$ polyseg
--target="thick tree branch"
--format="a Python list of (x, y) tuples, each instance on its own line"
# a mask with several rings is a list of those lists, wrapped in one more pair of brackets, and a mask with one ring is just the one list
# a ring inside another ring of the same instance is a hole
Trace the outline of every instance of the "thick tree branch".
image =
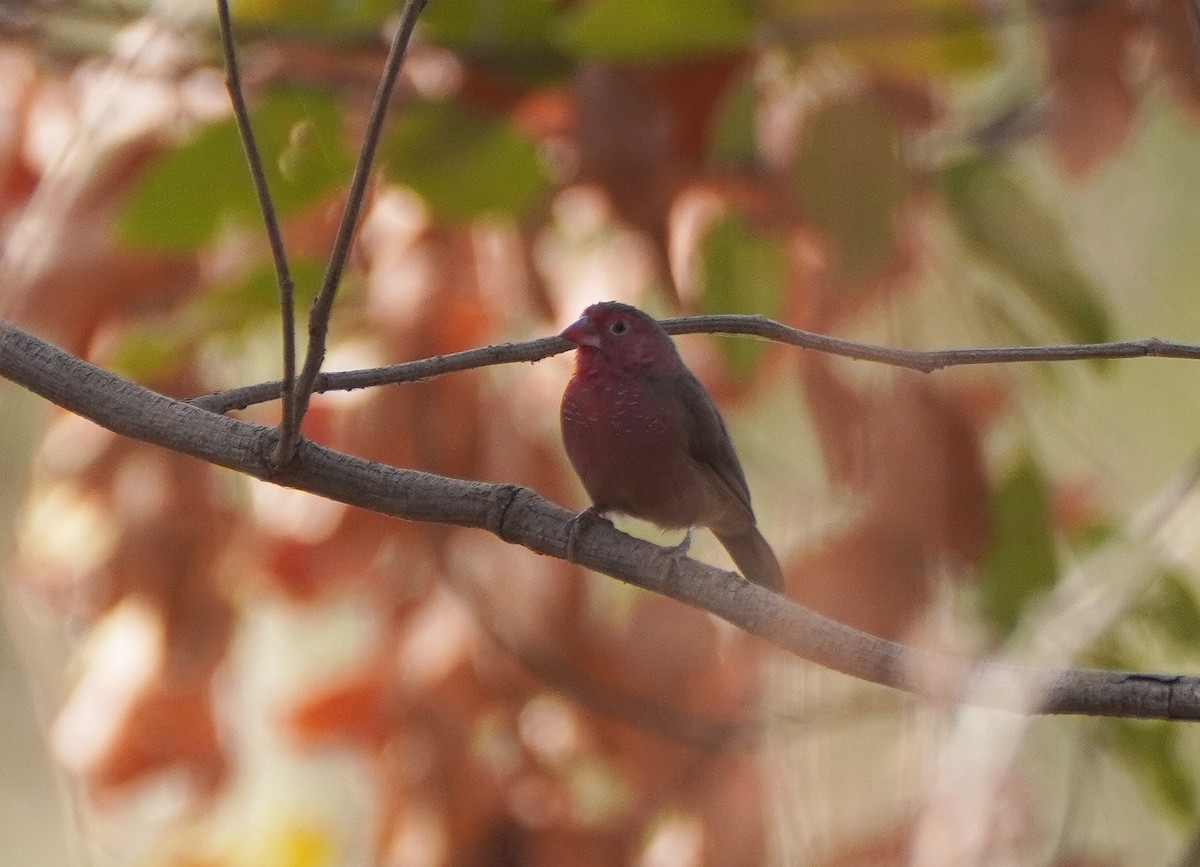
[[(907, 350), (856, 342), (795, 328), (760, 316), (719, 315), (683, 317), (661, 320), (663, 327), (671, 334), (719, 333), (753, 336), (806, 349), (928, 373), (947, 367), (1001, 363), (1120, 359), (1144, 357), (1200, 359), (1200, 345), (1150, 338), (1110, 343), (933, 350)], [(559, 337), (547, 337), (525, 342), (501, 344), (377, 368), (320, 374), (314, 382), (313, 392), (347, 390), (428, 379), (448, 373), (498, 364), (537, 361), (574, 348), (573, 344)], [(274, 399), (279, 394), (279, 383), (270, 381), (194, 398), (191, 403), (214, 412), (226, 412)]]
[[(400, 518), (480, 528), (541, 554), (565, 559), (573, 514), (522, 487), (459, 480), (377, 464), (301, 440), (293, 462), (276, 470), (268, 459), (277, 434), (272, 429), (227, 417), (157, 394), (70, 355), (8, 323), (0, 321), (0, 374), (62, 407), (111, 430), (259, 478)], [(1200, 678), (1178, 675), (1091, 670), (1036, 669), (967, 660), (915, 650), (858, 631), (817, 614), (736, 575), (689, 560), (676, 563), (659, 548), (600, 523), (582, 532), (575, 546), (576, 563), (708, 611), (803, 658), (849, 675), (949, 702), (966, 699), (977, 705), (1020, 713), (1073, 714), (1158, 719), (1200, 720)]]

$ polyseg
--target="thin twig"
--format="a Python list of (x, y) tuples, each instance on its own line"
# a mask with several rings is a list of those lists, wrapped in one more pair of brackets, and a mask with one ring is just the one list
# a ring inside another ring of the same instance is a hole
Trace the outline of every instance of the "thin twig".
[[(687, 317), (662, 320), (663, 327), (672, 334), (719, 333), (758, 337), (811, 350), (928, 373), (955, 366), (1023, 362), (1090, 361), (1144, 357), (1200, 359), (1200, 345), (1148, 338), (1110, 343), (930, 350), (907, 350), (857, 342), (798, 329), (758, 316), (719, 315)], [(312, 392), (347, 390), (431, 379), (444, 374), (493, 365), (520, 362), (535, 362), (574, 348), (573, 344), (559, 337), (544, 337), (532, 341), (499, 344), (377, 368), (320, 374), (313, 382)], [(243, 408), (276, 398), (279, 383), (261, 383), (194, 398), (189, 402), (217, 413)]]
[(369, 180), (391, 97), (417, 18), (428, 0), (406, 0), (377, 91), (360, 153), (351, 182), (345, 207), (321, 287), (309, 314), (309, 342), (305, 362), (295, 386), (293, 412), (284, 418), (276, 454), (276, 465), (285, 467), (295, 454), (295, 441), (324, 358), (332, 309), (358, 225), (365, 192)]
[[(251, 125), (239, 69), (228, 0), (217, 0), (221, 40), (226, 66), (226, 84), (243, 144), (267, 233), (276, 272), (280, 296), (282, 335), (282, 379), (277, 395), (282, 400), (282, 415), (281, 428), (293, 414), (293, 393), (296, 359), (295, 336), (294, 286), (280, 227)], [(280, 457), (277, 450), (276, 461)]]
[(668, 332), (677, 334), (700, 333), (718, 333), (747, 335), (854, 359), (872, 361), (927, 373), (948, 367), (999, 363), (1098, 360), (1144, 357), (1164, 357), (1200, 359), (1200, 345), (1167, 341), (1156, 338), (1089, 344), (1065, 344), (1022, 347), (1006, 347), (930, 350), (907, 350), (862, 343), (800, 330), (760, 316), (715, 315), (665, 320), (661, 323)]
[[(432, 379), (444, 374), (500, 364), (519, 362), (535, 362), (573, 348), (573, 344), (560, 337), (548, 337), (526, 342), (499, 344), (378, 368), (320, 373), (313, 385), (313, 392), (345, 391), (391, 384)], [(189, 403), (220, 415), (235, 409), (241, 409), (274, 399), (277, 394), (278, 383), (268, 382), (236, 388), (190, 399)]]

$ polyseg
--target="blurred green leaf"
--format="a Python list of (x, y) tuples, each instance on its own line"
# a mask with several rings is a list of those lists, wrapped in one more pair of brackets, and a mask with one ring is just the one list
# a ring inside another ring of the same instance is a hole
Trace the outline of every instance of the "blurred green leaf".
[(1073, 550), (1080, 552), (1089, 552), (1094, 551), (1104, 545), (1121, 537), (1120, 527), (1111, 519), (1097, 515), (1086, 523), (1072, 529), (1068, 537), (1068, 541)]
[(1161, 629), (1163, 635), (1179, 649), (1194, 653), (1200, 649), (1200, 605), (1187, 577), (1175, 569), (1163, 569), (1151, 583), (1148, 592), (1138, 603), (1135, 610), (1137, 616)]
[(1099, 667), (1138, 669), (1161, 666), (1166, 658), (1172, 667), (1194, 667), (1200, 663), (1200, 605), (1189, 577), (1176, 569), (1168, 567), (1162, 569), (1148, 582), (1146, 590), (1125, 615), (1113, 624), (1089, 649), (1087, 662)]
[(1040, 467), (1027, 456), (1010, 473), (994, 491), (991, 505), (994, 530), (992, 545), (984, 560), (978, 589), (981, 613), (992, 623), (1001, 637), (1009, 635), (1030, 603), (1044, 594), (1057, 583), (1059, 574), (1051, 521), (1049, 489)]
[[(264, 319), (278, 319), (281, 311), (277, 277), (272, 263), (263, 262), (239, 280), (216, 288), (211, 292), (197, 298), (187, 312), (195, 312), (201, 321), (200, 328), (205, 331), (237, 329), (244, 325), (256, 324)], [(323, 262), (310, 258), (297, 258), (288, 263), (294, 286), (295, 311), (303, 317), (316, 293), (324, 273)]]
[(754, 20), (748, 7), (737, 0), (592, 0), (573, 6), (567, 14), (560, 32), (562, 43), (569, 52), (579, 57), (612, 61), (639, 61), (672, 60), (729, 53), (743, 49), (749, 44), (754, 28)]
[(467, 221), (488, 215), (519, 218), (538, 203), (548, 190), (548, 177), (534, 142), (505, 121), (481, 116), (452, 103), (426, 103), (409, 106), (381, 147), (381, 166), (389, 177), (414, 189), (439, 216), (449, 221)]
[(828, 102), (809, 118), (794, 167), (795, 194), (804, 207), (805, 215), (834, 242), (839, 253), (842, 277), (851, 282), (870, 276), (886, 264), (895, 249), (898, 213), (908, 194), (909, 172), (901, 153), (898, 132), (890, 118), (874, 103), (848, 98)]
[(718, 169), (743, 169), (755, 165), (758, 160), (758, 150), (755, 132), (758, 95), (752, 69), (747, 68), (731, 80), (718, 102), (713, 117), (708, 145), (708, 157), (711, 164)]
[[(200, 342), (212, 337), (236, 337), (248, 333), (258, 333), (265, 325), (277, 330), (280, 313), (279, 291), (273, 264), (265, 261), (236, 282), (215, 287), (209, 292), (192, 297), (187, 304), (168, 316), (160, 316), (134, 325), (121, 336), (108, 363), (115, 371), (136, 381), (145, 382), (164, 377), (190, 358)], [(324, 272), (324, 264), (318, 260), (299, 258), (289, 264), (295, 288), (296, 311), (302, 317), (315, 294)]]
[(260, 26), (314, 28), (357, 29), (380, 24), (398, 8), (393, 0), (231, 0), (231, 13), (239, 23), (250, 23)]
[(859, 64), (904, 75), (927, 78), (982, 71), (995, 61), (996, 48), (988, 26), (977, 5), (969, 0), (862, 0), (852, 5), (840, 0), (785, 0), (779, 19), (786, 32), (792, 35), (792, 42), (832, 45)]
[(187, 352), (192, 343), (192, 337), (188, 330), (180, 328), (172, 321), (153, 320), (140, 323), (126, 331), (119, 339), (110, 358), (106, 360), (106, 366), (119, 375), (143, 383), (159, 378), (169, 377), (187, 357)]
[[(190, 251), (210, 241), (220, 227), (228, 222), (251, 227), (262, 220), (235, 121), (231, 118), (206, 127), (150, 168), (134, 189), (116, 225), (119, 239), (134, 245), (177, 252)], [(288, 89), (271, 92), (251, 112), (251, 120), (277, 213), (281, 218), (293, 214), (347, 179), (352, 162), (341, 141), (341, 109), (330, 95), (321, 91)]]
[(941, 175), (941, 185), (953, 222), (972, 250), (992, 267), (1014, 280), (1068, 338), (1081, 342), (1105, 342), (1114, 339), (1109, 313), (1098, 288), (1081, 270), (1071, 255), (1062, 225), (1037, 202), (1007, 163), (987, 157), (968, 157), (946, 168)]
[[(729, 214), (716, 221), (703, 238), (701, 249), (701, 311), (705, 313), (758, 314), (774, 317), (781, 311), (788, 282), (788, 261), (786, 247), (782, 241), (756, 230), (740, 215)], [(729, 371), (741, 380), (752, 377), (767, 346), (765, 342), (739, 337), (720, 337), (723, 356)]]
[(1185, 770), (1193, 765), (1191, 760), (1182, 755), (1179, 742), (1181, 731), (1179, 724), (1166, 721), (1142, 721), (1113, 719), (1105, 720), (1102, 731), (1116, 754), (1122, 758), (1138, 780), (1180, 823), (1193, 823), (1197, 810), (1197, 789), (1195, 779)]
[(553, 34), (560, 14), (559, 6), (547, 0), (439, 0), (428, 6), (421, 19), (424, 30), (434, 41), (479, 60), (498, 65), (505, 69), (530, 73), (540, 73), (539, 77), (564, 73), (568, 67), (568, 61), (559, 48)]

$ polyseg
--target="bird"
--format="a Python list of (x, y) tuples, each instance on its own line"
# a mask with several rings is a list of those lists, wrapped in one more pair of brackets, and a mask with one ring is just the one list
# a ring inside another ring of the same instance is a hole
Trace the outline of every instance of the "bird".
[(574, 373), (564, 391), (559, 413), (564, 450), (593, 504), (578, 517), (622, 514), (648, 521), (666, 530), (688, 530), (680, 551), (686, 553), (694, 526), (711, 530), (747, 580), (780, 593), (784, 587), (783, 573), (771, 547), (758, 528), (745, 475), (722, 417), (709, 393), (685, 365), (671, 337), (653, 317), (630, 305), (610, 300), (592, 305), (560, 335), (576, 346)]

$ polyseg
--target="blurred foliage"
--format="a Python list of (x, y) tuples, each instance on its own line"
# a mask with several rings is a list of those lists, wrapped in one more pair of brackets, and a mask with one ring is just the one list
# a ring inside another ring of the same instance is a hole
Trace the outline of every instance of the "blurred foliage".
[[(702, 293), (699, 311), (712, 314), (757, 314), (774, 318), (782, 308), (789, 278), (786, 248), (781, 241), (755, 229), (738, 215), (727, 215), (717, 220), (705, 235), (700, 254)], [(761, 341), (724, 336), (721, 340), (722, 354), (731, 373), (740, 379), (750, 380), (768, 344)]]
[[(809, 118), (793, 174), (795, 194), (809, 220), (829, 239), (839, 260), (839, 276), (850, 284), (879, 272), (895, 254), (900, 211), (910, 192), (909, 174), (901, 153), (901, 143), (897, 126), (881, 106), (850, 98), (826, 103)], [(859, 192), (853, 196), (845, 195), (850, 184)]]
[(939, 78), (989, 70), (997, 60), (996, 35), (989, 26), (982, 8), (969, 0), (869, 0), (852, 4), (831, 0), (769, 0), (764, 5), (766, 18), (784, 33), (790, 44), (801, 49), (823, 49), (831, 47), (857, 64), (925, 78)]
[[(1178, 200), (1152, 191), (1127, 151), (1156, 129), (1178, 155), (1200, 141), (1187, 115), (1200, 101), (1182, 0), (1154, 0), (1155, 13), (1134, 22), (1124, 4), (985, 10), (967, 0), (432, 0), (403, 76), (332, 334), (331, 364), (380, 364), (547, 333), (593, 300), (618, 297), (661, 311), (758, 314), (833, 335), (879, 335), (888, 343), (979, 345), (1021, 327), (1031, 342), (1106, 341), (1156, 322), (1181, 323), (1196, 304), (1187, 291), (1171, 299), (1160, 271), (1191, 275), (1191, 182), (1178, 178)], [(890, 770), (950, 741), (944, 710), (859, 712), (857, 687), (804, 670), (793, 683), (760, 677), (762, 646), (702, 615), (478, 534), (404, 523), (246, 481), (119, 439), (49, 436), (35, 481), (17, 581), (90, 637), (56, 727), (75, 733), (73, 773), (99, 799), (132, 793), (166, 773), (191, 781), (259, 839), (255, 864), (363, 863), (433, 853), (446, 863), (763, 864), (779, 858), (840, 866), (895, 862), (913, 852), (914, 814), (952, 823), (952, 811), (923, 789), (928, 768), (896, 776)], [(971, 376), (861, 375), (862, 367), (744, 337), (694, 338), (698, 371), (730, 412), (762, 525), (784, 558), (794, 598), (845, 622), (899, 640), (1019, 646), (1028, 616), (1060, 592), (1061, 561), (1083, 563), (1109, 545), (1152, 546), (1122, 528), (1193, 447), (1185, 386), (1157, 393), (1118, 364), (1078, 371), (1062, 390), (1008, 369), (973, 369)], [(169, 393), (184, 395), (278, 376), (278, 295), (236, 126), (193, 105), (216, 76), (210, 25), (157, 53), (135, 6), (79, 3), (13, 11), (31, 45), (67, 65), (119, 32), (122, 85), (97, 76), (98, 58), (63, 70), (24, 55), (0, 66), (0, 240), (28, 208), (42, 229), (4, 248), (23, 256), (42, 235), (61, 255), (45, 256), (14, 310), (77, 353)], [(252, 121), (291, 256), (301, 315), (318, 284), (393, 5), (379, 0), (241, 0), (233, 4), (249, 72)], [(530, 486), (559, 502), (581, 505), (553, 426), (565, 368), (555, 362), (315, 399), (304, 434), (321, 443), (403, 467)], [(1150, 797), (1145, 805), (1122, 803), (1121, 821), (1163, 837), (1196, 818), (1192, 729), (1164, 723), (1099, 723), (1101, 749), (1075, 781), (1007, 766), (1011, 779), (970, 782), (993, 793), (986, 863), (1022, 863), (1031, 839), (1056, 836), (1044, 804), (1094, 786), (1115, 759)], [(1100, 630), (1086, 657), (1094, 665), (1162, 669), (1200, 665), (1200, 605), (1191, 563), (1162, 567), (1118, 622)], [(115, 131), (80, 178), (80, 199), (37, 211), (57, 166), (74, 164), (46, 143), (100, 121)], [(1136, 449), (1109, 428), (1179, 408), (1173, 449)], [(833, 817), (828, 852), (789, 850), (779, 816)], [(367, 758), (352, 774), (302, 778), (294, 765), (345, 746)], [(246, 864), (219, 842), (195, 852), (191, 838), (154, 864)], [(1099, 848), (1109, 864), (1146, 864), (1142, 840)], [(149, 667), (143, 679), (112, 674), (109, 643)], [(945, 577), (971, 585), (946, 631)], [(1095, 864), (1092, 852), (1059, 851), (1037, 863)], [(219, 689), (224, 666), (247, 680), (234, 700)], [(1127, 206), (1131, 199), (1168, 213), (1160, 224)], [(888, 784), (898, 788), (886, 807), (896, 829), (879, 836)], [(345, 796), (375, 814), (335, 815)], [(1153, 478), (1130, 478), (1137, 460), (1155, 460)]]
[[(1090, 648), (1084, 660), (1092, 666), (1122, 670), (1152, 670), (1169, 666), (1175, 670), (1200, 671), (1200, 604), (1192, 577), (1176, 569), (1166, 568), (1156, 572), (1132, 607)], [(1104, 720), (1098, 725), (1103, 741), (1125, 764), (1136, 779), (1182, 828), (1192, 826), (1200, 816), (1200, 774), (1196, 773), (1192, 757), (1195, 746), (1181, 734), (1179, 725), (1168, 722), (1143, 722), (1123, 720)]]
[[(233, 118), (206, 127), (153, 166), (134, 188), (116, 229), (123, 242), (171, 252), (187, 252), (210, 242), (218, 231), (234, 223), (243, 227), (263, 219), (247, 169), (243, 146)], [(331, 93), (315, 90), (286, 89), (270, 92), (252, 108), (250, 119), (274, 204), (280, 217), (287, 218), (344, 183), (352, 163), (342, 138), (342, 109)]]
[(340, 28), (357, 28), (367, 26), (378, 26), (386, 17), (395, 11), (395, 3), (390, 0), (230, 0), (231, 11), (236, 20), (307, 29), (335, 27)]
[(756, 137), (755, 122), (758, 99), (758, 94), (751, 69), (745, 69), (738, 78), (730, 83), (717, 106), (712, 123), (706, 155), (713, 167), (719, 170), (749, 169), (757, 164), (759, 160)]
[(953, 222), (974, 252), (984, 261), (1007, 276), (1036, 303), (1069, 340), (1083, 343), (1106, 342), (1114, 339), (1110, 316), (1095, 284), (1082, 271), (1069, 248), (1064, 228), (1059, 221), (1038, 203), (1010, 166), (995, 158), (975, 157), (960, 160), (941, 171), (941, 184)]
[(1122, 757), (1139, 780), (1168, 811), (1172, 819), (1185, 829), (1193, 826), (1197, 817), (1197, 779), (1190, 769), (1183, 746), (1182, 730), (1178, 724), (1166, 721), (1105, 720), (1102, 729), (1107, 745)]
[[(185, 366), (199, 349), (215, 339), (235, 340), (265, 333), (277, 334), (281, 307), (277, 279), (273, 264), (261, 263), (241, 278), (230, 283), (213, 287), (209, 293), (195, 296), (168, 317), (160, 317), (133, 324), (121, 338), (107, 365), (113, 370), (136, 381), (149, 382), (176, 374), (181, 366)], [(324, 272), (324, 263), (312, 259), (294, 258), (289, 262), (297, 319), (302, 316), (315, 296)]]
[(747, 5), (737, 0), (663, 0), (650, 4), (635, 0), (593, 0), (576, 6), (567, 15), (560, 35), (566, 49), (579, 58), (613, 61), (646, 61), (657, 62), (739, 51), (747, 46), (754, 28), (754, 20)]
[(389, 177), (414, 189), (437, 215), (449, 221), (468, 221), (485, 217), (522, 218), (548, 194), (548, 178), (537, 151), (535, 142), (499, 118), (487, 118), (452, 103), (411, 104), (394, 125), (381, 148), (380, 166)]
[(447, 0), (430, 4), (421, 21), (431, 39), (468, 57), (495, 67), (540, 79), (558, 77), (570, 68), (554, 34), (561, 25), (562, 10), (550, 0), (510, 0), (501, 4), (490, 0)]
[(982, 565), (979, 589), (981, 611), (1002, 638), (1016, 628), (1027, 609), (1052, 588), (1059, 579), (1055, 537), (1050, 505), (1050, 488), (1042, 468), (1027, 455), (997, 485), (992, 496), (994, 531), (993, 543)]

